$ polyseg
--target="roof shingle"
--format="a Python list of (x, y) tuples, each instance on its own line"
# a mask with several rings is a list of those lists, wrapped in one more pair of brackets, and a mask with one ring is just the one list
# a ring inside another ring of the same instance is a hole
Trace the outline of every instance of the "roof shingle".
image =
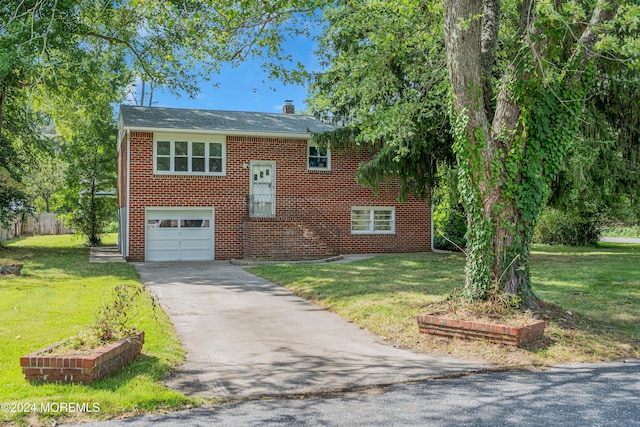
[(318, 133), (335, 130), (334, 126), (307, 115), (285, 114), (212, 110), (187, 109), (158, 107), (141, 107), (122, 104), (119, 109), (124, 129), (153, 129), (244, 132), (250, 133), (291, 134), (301, 134)]

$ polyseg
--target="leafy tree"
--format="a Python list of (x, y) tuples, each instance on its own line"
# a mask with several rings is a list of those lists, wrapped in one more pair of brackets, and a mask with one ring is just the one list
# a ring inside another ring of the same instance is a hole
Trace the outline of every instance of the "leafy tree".
[(101, 243), (100, 235), (104, 232), (105, 227), (113, 220), (117, 209), (116, 198), (100, 195), (109, 192), (114, 192), (116, 185), (116, 127), (110, 109), (105, 108), (102, 115), (79, 112), (71, 134), (68, 138), (64, 147), (63, 155), (69, 163), (66, 175), (66, 187), (65, 196), (67, 216), (68, 221), (73, 228), (85, 236), (90, 246), (95, 246)]
[(116, 159), (116, 146), (117, 130), (112, 105), (124, 98), (126, 89), (119, 82), (127, 79), (122, 56), (118, 53), (95, 45), (92, 55), (79, 58), (73, 65), (62, 64), (56, 72), (63, 80), (72, 80), (78, 78), (78, 71), (82, 70), (82, 85), (73, 87), (45, 85), (39, 87), (36, 99), (38, 108), (45, 112), (55, 125), (56, 135), (61, 142), (61, 161), (68, 164), (65, 175), (65, 210), (71, 226), (86, 237), (89, 244), (93, 246), (100, 244), (100, 237), (106, 225), (113, 220), (117, 209), (115, 197), (100, 197), (101, 193), (115, 192), (117, 164)]
[[(293, 34), (308, 34), (309, 19), (324, 2), (311, 0), (280, 0), (272, 2), (246, 2), (224, 1), (212, 3), (187, 0), (166, 1), (162, 0), (118, 0), (114, 1), (90, 0), (39, 0), (35, 1), (5, 0), (0, 7), (0, 129), (3, 133), (12, 120), (7, 120), (6, 111), (11, 105), (30, 107), (34, 88), (42, 86), (52, 88), (63, 86), (71, 90), (75, 87), (83, 89), (87, 69), (80, 67), (73, 73), (74, 67), (93, 58), (99, 66), (99, 60), (118, 56), (124, 59), (116, 82), (121, 89), (131, 84), (135, 75), (153, 87), (161, 86), (175, 92), (197, 93), (200, 80), (207, 80), (226, 63), (236, 64), (251, 56), (263, 55), (274, 68), (277, 61), (286, 61), (292, 59), (280, 47)], [(95, 58), (96, 51), (110, 54)], [(26, 103), (11, 102), (19, 98)], [(131, 70), (134, 74), (127, 74), (124, 70)]]
[[(351, 141), (358, 146), (372, 140), (379, 151), (374, 160), (360, 170), (360, 181), (375, 187), (388, 178), (397, 177), (403, 189), (421, 195), (433, 176), (433, 159), (445, 158), (451, 128), (458, 172), (459, 190), (468, 220), (465, 297), (473, 301), (509, 295), (523, 307), (538, 306), (530, 285), (528, 262), (533, 229), (557, 182), (558, 173), (590, 143), (618, 140), (617, 135), (634, 133), (615, 122), (614, 105), (594, 105), (596, 88), (605, 89), (614, 73), (604, 65), (616, 62), (618, 70), (630, 69), (627, 83), (637, 79), (637, 28), (640, 23), (640, 8), (633, 2), (526, 1), (464, 0), (387, 2), (388, 1), (340, 2), (326, 13), (328, 25), (319, 45), (327, 69), (313, 79), (311, 107), (316, 114), (345, 124), (345, 129), (319, 138), (324, 141)], [(590, 106), (608, 116), (607, 135), (583, 127)], [(613, 159), (625, 151), (619, 149), (606, 151)], [(432, 156), (416, 152), (427, 149), (433, 143)], [(637, 105), (637, 96), (626, 103), (630, 109)], [(449, 121), (442, 115), (449, 109)]]
[(460, 194), (457, 190), (457, 170), (454, 166), (444, 165), (439, 165), (438, 172), (439, 178), (436, 186), (433, 191), (433, 198), (432, 202), (434, 207), (433, 213), (434, 231), (433, 240), (434, 248), (452, 251), (463, 251), (466, 246), (466, 241), (465, 237), (467, 228), (466, 223), (466, 216), (460, 200)]
[(0, 167), (0, 228), (5, 228), (11, 225), (16, 216), (23, 212), (23, 205), (24, 195), (21, 187), (10, 175), (5, 169)]
[(466, 296), (472, 299), (488, 299), (494, 292), (510, 294), (521, 299), (524, 307), (537, 306), (530, 284), (528, 267), (529, 249), (535, 224), (551, 192), (551, 187), (567, 152), (579, 130), (578, 125), (584, 114), (587, 93), (596, 80), (595, 67), (599, 51), (606, 48), (618, 54), (630, 54), (637, 31), (639, 7), (631, 3), (610, 3), (600, 0), (592, 3), (536, 1), (517, 2), (514, 10), (496, 1), (445, 1), (445, 37), (449, 75), (453, 98), (452, 119), (455, 140), (454, 149), (458, 158), (460, 171), (460, 187), (468, 219)]
[(320, 40), (320, 62), (330, 67), (313, 77), (308, 103), (313, 114), (345, 126), (334, 132), (315, 136), (318, 141), (338, 149), (354, 146), (371, 148), (376, 153), (372, 161), (361, 165), (358, 174), (359, 181), (376, 189), (389, 179), (396, 179), (401, 188), (401, 199), (410, 194), (426, 198), (435, 179), (438, 161), (452, 161), (451, 142), (447, 112), (444, 104), (448, 91), (444, 58), (444, 42), (440, 27), (442, 20), (439, 5), (414, 2), (368, 1), (364, 2), (350, 2), (327, 9), (324, 16), (328, 24)]
[(570, 147), (559, 176), (553, 184), (551, 202), (552, 206), (568, 213), (582, 216), (585, 222), (590, 220), (601, 226), (603, 221), (610, 222), (620, 221), (627, 222), (640, 221), (640, 216), (634, 213), (640, 212), (640, 198), (637, 190), (640, 185), (640, 111), (637, 107), (640, 96), (640, 77), (636, 71), (617, 61), (601, 60), (597, 69), (597, 80), (588, 93), (585, 111), (585, 119), (580, 122), (580, 135)]
[(48, 213), (52, 212), (55, 201), (63, 193), (67, 168), (67, 164), (61, 157), (60, 153), (55, 153), (39, 154), (28, 167), (24, 179), (25, 189), (33, 206), (39, 211), (47, 212)]
[[(0, 227), (5, 228), (12, 225), (17, 216), (30, 213), (31, 209), (27, 202), (27, 194), (22, 179), (25, 173), (23, 163), (25, 156), (30, 152), (43, 146), (44, 142), (40, 135), (27, 130), (29, 128), (40, 128), (42, 124), (42, 117), (35, 113), (31, 109), (24, 106), (25, 98), (23, 91), (17, 88), (5, 90), (3, 107), (0, 111), (0, 125), (5, 124), (0, 130)], [(9, 92), (16, 93), (16, 96), (8, 97)]]
[[(122, 101), (124, 90), (138, 77), (153, 87), (164, 87), (175, 92), (186, 92), (193, 96), (197, 93), (200, 80), (207, 80), (225, 63), (237, 63), (250, 56), (265, 55), (271, 64), (291, 58), (280, 47), (289, 35), (305, 33), (308, 27), (298, 22), (313, 15), (320, 1), (306, 0), (280, 0), (273, 2), (202, 2), (187, 0), (166, 1), (162, 0), (39, 0), (35, 1), (7, 0), (0, 7), (0, 165), (8, 178), (0, 182), (0, 210), (11, 212), (24, 203), (24, 193), (17, 190), (23, 175), (18, 157), (12, 154), (19, 151), (37, 151), (40, 128), (33, 118), (52, 123), (56, 132), (67, 143), (84, 145), (86, 149), (95, 145), (105, 122), (104, 103)], [(91, 130), (84, 119), (86, 115), (99, 118), (100, 124)], [(83, 144), (77, 130), (83, 127), (89, 132)], [(66, 151), (81, 159), (85, 154), (71, 149)], [(94, 170), (86, 174), (90, 182), (94, 182), (93, 176), (100, 175)]]

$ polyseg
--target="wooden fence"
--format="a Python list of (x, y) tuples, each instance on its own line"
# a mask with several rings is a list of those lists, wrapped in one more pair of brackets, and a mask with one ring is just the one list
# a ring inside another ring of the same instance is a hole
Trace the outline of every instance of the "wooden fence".
[(66, 228), (62, 220), (57, 219), (55, 213), (42, 213), (44, 214), (30, 215), (23, 220), (17, 219), (12, 226), (6, 229), (0, 228), (0, 241), (6, 240), (17, 236), (46, 235), (71, 234), (73, 230)]

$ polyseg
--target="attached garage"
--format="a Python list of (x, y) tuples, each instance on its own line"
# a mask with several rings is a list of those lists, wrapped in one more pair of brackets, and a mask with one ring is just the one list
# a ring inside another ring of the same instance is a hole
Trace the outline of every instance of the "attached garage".
[(213, 209), (175, 208), (147, 208), (146, 213), (145, 229), (146, 249), (145, 261), (201, 261), (214, 259), (214, 220)]

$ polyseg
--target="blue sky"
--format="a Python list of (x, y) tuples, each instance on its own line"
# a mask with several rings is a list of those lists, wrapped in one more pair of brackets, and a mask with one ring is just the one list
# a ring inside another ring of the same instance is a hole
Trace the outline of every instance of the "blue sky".
[[(307, 96), (307, 88), (296, 85), (285, 85), (277, 81), (269, 81), (261, 68), (259, 62), (255, 61), (243, 64), (237, 68), (225, 67), (219, 75), (213, 77), (211, 82), (202, 82), (200, 94), (194, 100), (185, 95), (177, 97), (167, 92), (154, 92), (154, 106), (186, 108), (267, 112), (280, 112), (285, 100), (293, 100), (297, 110), (305, 109), (304, 101)], [(214, 81), (219, 83), (217, 87), (212, 86)]]
[[(185, 95), (177, 97), (167, 91), (155, 90), (153, 106), (184, 108), (267, 112), (282, 112), (282, 106), (285, 100), (293, 100), (297, 112), (307, 109), (304, 103), (307, 96), (307, 88), (299, 85), (285, 85), (278, 81), (268, 80), (267, 75), (262, 69), (260, 60), (252, 60), (242, 64), (238, 67), (224, 66), (219, 75), (212, 76), (211, 81), (202, 83), (200, 93), (195, 100)], [(293, 64), (299, 61), (312, 70), (319, 70), (319, 65), (312, 52), (316, 49), (316, 42), (310, 39), (302, 38), (297, 38), (287, 44), (288, 53), (292, 55)], [(214, 87), (214, 81), (219, 85)]]

